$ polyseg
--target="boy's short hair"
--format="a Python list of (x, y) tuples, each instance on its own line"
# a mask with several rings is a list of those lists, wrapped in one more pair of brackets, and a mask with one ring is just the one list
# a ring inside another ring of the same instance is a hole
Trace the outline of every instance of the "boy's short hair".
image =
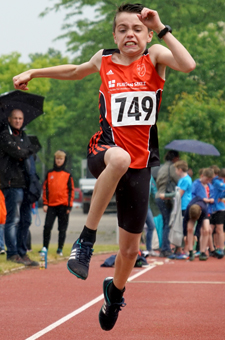
[(189, 218), (192, 220), (198, 220), (201, 214), (201, 209), (199, 205), (195, 204), (194, 204), (190, 206), (189, 211)]
[(174, 167), (178, 169), (182, 169), (183, 172), (187, 172), (188, 170), (188, 166), (187, 162), (183, 160), (180, 160), (174, 163)]
[(56, 159), (57, 158), (65, 158), (66, 157), (66, 153), (65, 152), (61, 150), (57, 150), (54, 155)]
[(211, 168), (204, 168), (202, 172), (202, 176), (205, 176), (209, 178), (213, 178), (214, 174), (214, 170)]
[(199, 169), (199, 176), (201, 176), (203, 172), (204, 168), (200, 168), (202, 169)]
[(219, 175), (220, 171), (220, 169), (217, 165), (213, 165), (209, 167), (212, 169), (213, 169), (213, 170), (215, 174), (215, 175)]
[(116, 24), (116, 18), (119, 13), (125, 12), (132, 13), (136, 13), (140, 14), (142, 10), (144, 7), (143, 5), (136, 3), (137, 4), (125, 3), (118, 7), (116, 13), (114, 17), (113, 24), (113, 32), (115, 32)]

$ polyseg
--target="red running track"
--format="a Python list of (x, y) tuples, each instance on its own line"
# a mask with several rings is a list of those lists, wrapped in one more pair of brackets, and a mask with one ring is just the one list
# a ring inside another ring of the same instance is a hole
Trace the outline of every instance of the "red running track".
[[(225, 259), (220, 260), (212, 258), (205, 262), (196, 259), (192, 262), (182, 260), (178, 261), (157, 260), (156, 264), (145, 268), (134, 268), (131, 275), (132, 279), (126, 286), (125, 299), (127, 306), (120, 312), (118, 320), (113, 330), (106, 332), (101, 329), (98, 322), (98, 314), (102, 304), (102, 283), (105, 277), (113, 275), (114, 268), (101, 268), (100, 266), (109, 255), (97, 255), (92, 257), (89, 278), (85, 281), (78, 279), (67, 270), (65, 261), (55, 264), (49, 264), (48, 270), (30, 269), (24, 270), (0, 277), (0, 299), (1, 303), (0, 314), (0, 340), (33, 340), (37, 339), (46, 340), (88, 339), (99, 340), (141, 339), (158, 340), (203, 340), (225, 339)], [(154, 263), (154, 259), (149, 259), (150, 264)]]

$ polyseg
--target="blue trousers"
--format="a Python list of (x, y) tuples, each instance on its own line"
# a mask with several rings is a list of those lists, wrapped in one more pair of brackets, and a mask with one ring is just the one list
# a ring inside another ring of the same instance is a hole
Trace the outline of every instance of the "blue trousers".
[(7, 188), (2, 190), (5, 197), (5, 199), (7, 214), (5, 226), (5, 242), (7, 249), (7, 258), (18, 254), (23, 257), (27, 251), (26, 243), (28, 230), (31, 223), (31, 208), (26, 196), (26, 192), (21, 188)]
[(0, 224), (0, 248), (4, 250), (5, 249), (4, 236), (4, 224)]
[(146, 237), (146, 249), (149, 251), (153, 250), (152, 249), (152, 242), (153, 232), (155, 228), (155, 225), (153, 215), (151, 210), (149, 206), (146, 219), (147, 230)]
[(162, 242), (161, 251), (169, 251), (171, 250), (170, 245), (169, 238), (168, 240), (170, 230), (169, 225), (170, 216), (172, 209), (172, 205), (171, 207), (163, 200), (159, 198), (156, 198), (156, 203), (162, 215), (163, 221), (163, 233)]

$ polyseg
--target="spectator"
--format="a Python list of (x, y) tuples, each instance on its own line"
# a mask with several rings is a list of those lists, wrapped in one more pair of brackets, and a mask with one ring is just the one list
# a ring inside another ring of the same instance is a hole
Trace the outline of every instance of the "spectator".
[(156, 194), (156, 203), (162, 215), (163, 219), (163, 236), (161, 249), (160, 253), (160, 257), (169, 257), (172, 253), (170, 246), (170, 243), (168, 238), (169, 234), (169, 224), (170, 216), (172, 209), (172, 204), (170, 199), (165, 200), (160, 198), (160, 194), (165, 193), (166, 191), (167, 183), (171, 180), (174, 184), (174, 189), (180, 177), (177, 175), (175, 170), (174, 163), (179, 160), (179, 153), (173, 150), (169, 150), (165, 157), (166, 162), (160, 168), (158, 172), (156, 182), (158, 190)]
[[(210, 218), (212, 210), (212, 205), (214, 202), (214, 198), (213, 187), (211, 183), (214, 173), (213, 169), (209, 168), (204, 168), (199, 170), (199, 172), (200, 178), (195, 180), (192, 185), (192, 198), (198, 196), (203, 199), (203, 200), (207, 205), (208, 216), (208, 220), (210, 220)], [(199, 254), (199, 250), (200, 240), (198, 235), (197, 237), (197, 241), (196, 252), (195, 256)]]
[[(190, 261), (194, 260), (195, 256), (193, 252), (193, 244), (194, 239), (193, 235), (197, 236), (198, 238), (201, 233), (200, 250), (199, 260), (204, 261), (208, 259), (208, 258), (205, 252), (209, 235), (209, 220), (208, 216), (207, 205), (201, 197), (195, 196), (188, 205), (184, 215), (183, 224), (183, 230), (184, 236), (187, 240), (189, 253), (189, 257)], [(195, 228), (195, 226), (197, 220), (197, 224)]]
[(0, 191), (0, 255), (1, 255), (5, 254), (5, 250), (4, 235), (4, 227), (6, 219), (6, 213), (7, 215), (5, 203), (5, 198), (1, 190)]
[(28, 184), (26, 181), (25, 160), (35, 151), (25, 133), (22, 129), (24, 118), (23, 112), (18, 109), (14, 109), (8, 118), (8, 124), (0, 135), (0, 161), (1, 165), (0, 172), (0, 176), (1, 180), (0, 187), (4, 195), (5, 199), (7, 213), (5, 227), (5, 242), (7, 249), (7, 260), (23, 264), (27, 266), (39, 266), (38, 262), (33, 261), (28, 257), (26, 244), (27, 234), (31, 221), (31, 213), (30, 204), (27, 197), (27, 191)]
[[(220, 170), (217, 166), (213, 165), (215, 166), (210, 167), (214, 170), (214, 175), (212, 181), (213, 188), (214, 192), (214, 202), (212, 205), (212, 212), (210, 221), (211, 227), (209, 238), (209, 254), (220, 259), (224, 257), (224, 238), (223, 227), (225, 216), (225, 205), (223, 199), (225, 196), (225, 186), (224, 182), (225, 176), (225, 169)], [(212, 236), (214, 231), (215, 229), (216, 243), (217, 249), (215, 250)]]
[(68, 226), (69, 218), (69, 214), (71, 210), (73, 205), (74, 193), (74, 182), (71, 174), (65, 169), (66, 163), (66, 154), (63, 150), (59, 150), (55, 152), (54, 165), (52, 170), (48, 171), (46, 178), (43, 185), (43, 209), (46, 214), (46, 216), (43, 234), (43, 246), (48, 250), (51, 235), (51, 231), (56, 217), (58, 217), (58, 244), (57, 255), (63, 256), (62, 252), (66, 236), (66, 231)]

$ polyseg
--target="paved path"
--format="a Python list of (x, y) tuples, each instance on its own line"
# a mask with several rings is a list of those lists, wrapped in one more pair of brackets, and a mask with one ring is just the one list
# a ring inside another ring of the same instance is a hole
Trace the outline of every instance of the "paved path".
[[(97, 239), (96, 244), (117, 244), (117, 219), (116, 214), (105, 213), (102, 217), (98, 228)], [(87, 215), (83, 214), (82, 209), (80, 208), (73, 208), (70, 214), (69, 224), (68, 228), (67, 233), (66, 243), (73, 243), (79, 235), (85, 223)], [(42, 244), (43, 236), (43, 228), (46, 214), (44, 213), (42, 208), (38, 208), (38, 216), (32, 214), (32, 224), (30, 228), (31, 233), (32, 237), (32, 244)], [(56, 219), (52, 232), (51, 239), (51, 243), (57, 244), (58, 234), (58, 223)]]

